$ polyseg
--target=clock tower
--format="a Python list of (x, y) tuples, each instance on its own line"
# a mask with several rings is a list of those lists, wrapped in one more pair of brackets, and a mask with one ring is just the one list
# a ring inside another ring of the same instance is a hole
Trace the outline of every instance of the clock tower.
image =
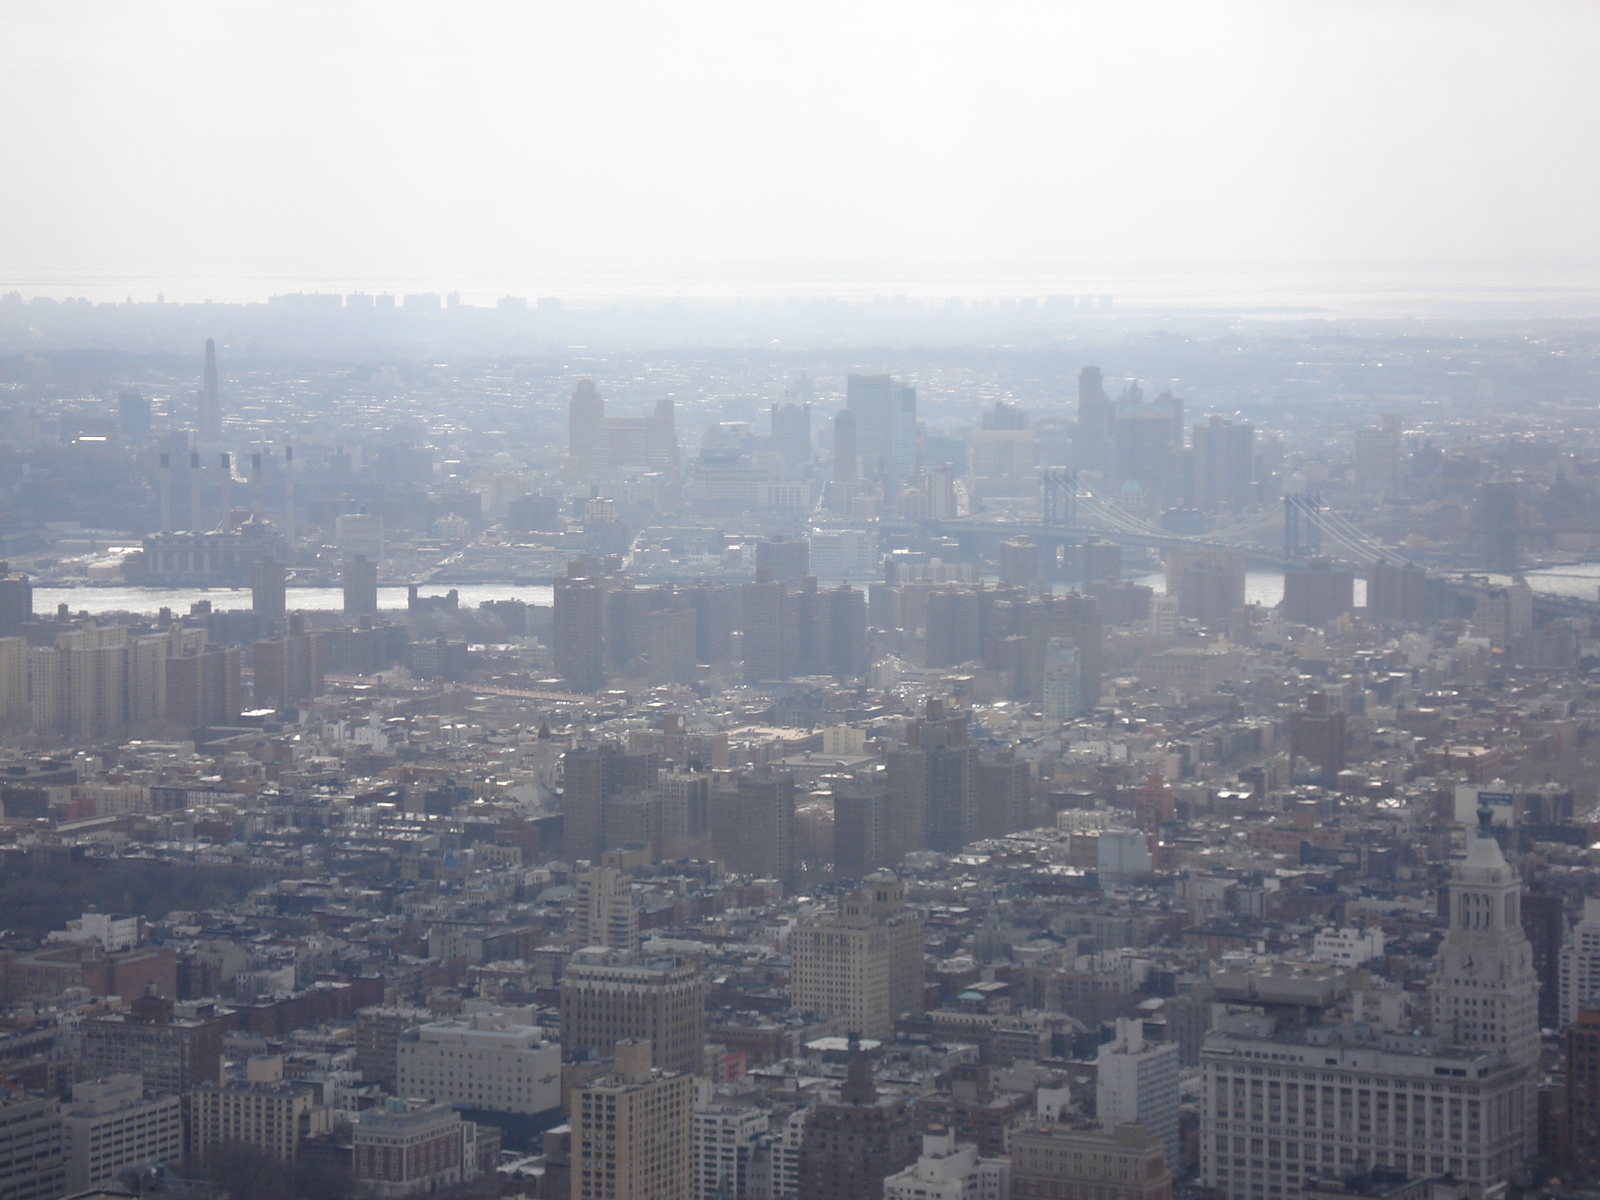
[(1521, 883), (1515, 870), (1507, 863), (1490, 828), (1490, 813), (1486, 805), (1479, 812), (1479, 825), (1464, 861), (1455, 867), (1449, 891), (1449, 926), (1438, 952), (1430, 987), (1434, 1032), (1447, 1044), (1504, 1053), (1509, 1060), (1535, 1069), (1539, 1061), (1538, 984), (1533, 968), (1531, 947), (1520, 923)]

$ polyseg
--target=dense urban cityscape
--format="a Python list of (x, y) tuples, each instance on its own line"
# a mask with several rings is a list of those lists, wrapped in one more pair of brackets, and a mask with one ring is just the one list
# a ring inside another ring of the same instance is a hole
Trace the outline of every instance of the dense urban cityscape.
[(431, 296), (282, 295), (263, 305), (67, 302), (0, 296), (0, 1196), (659, 1198), (663, 1200), (1498, 1200), (1600, 1187), (1600, 794), (1600, 346), (1592, 321), (1363, 320), (1299, 314), (1158, 313), (1098, 295), (995, 302), (876, 301), (677, 309)]

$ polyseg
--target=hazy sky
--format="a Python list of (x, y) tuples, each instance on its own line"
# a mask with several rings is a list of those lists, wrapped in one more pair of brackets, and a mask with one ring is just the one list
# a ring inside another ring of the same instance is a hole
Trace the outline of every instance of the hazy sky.
[(395, 3), (88, 3), (9, 0), (0, 14), (0, 287), (54, 280), (238, 280), (243, 296), (265, 295), (276, 281), (503, 280), (1039, 274), (1181, 263), (1240, 268), (1600, 259), (1600, 3), (1446, 2), (904, 2)]

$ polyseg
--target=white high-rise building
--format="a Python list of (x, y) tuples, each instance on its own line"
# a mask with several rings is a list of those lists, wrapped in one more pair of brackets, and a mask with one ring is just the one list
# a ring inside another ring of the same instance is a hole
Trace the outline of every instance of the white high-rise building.
[(1043, 715), (1046, 720), (1068, 720), (1076, 716), (1080, 709), (1080, 663), (1078, 650), (1069, 638), (1053, 638), (1046, 642), (1043, 673), (1042, 696)]
[(725, 1196), (740, 1200), (754, 1194), (752, 1168), (759, 1150), (768, 1136), (770, 1113), (755, 1107), (716, 1103), (710, 1100), (711, 1084), (700, 1080), (696, 1088), (704, 1099), (697, 1097), (693, 1119), (693, 1192), (695, 1200), (719, 1200)]
[(142, 1076), (127, 1073), (73, 1085), (71, 1101), (63, 1107), (61, 1116), (67, 1163), (66, 1183), (70, 1194), (102, 1186), (127, 1167), (153, 1162), (177, 1163), (182, 1159), (184, 1142), (183, 1102), (177, 1095), (145, 1100)]
[(1118, 1125), (1139, 1121), (1161, 1140), (1168, 1163), (1179, 1163), (1180, 1046), (1175, 1042), (1151, 1043), (1144, 1038), (1141, 1020), (1118, 1019), (1115, 1039), (1098, 1048), (1096, 1093), (1097, 1119), (1103, 1129), (1114, 1130)]
[(954, 1130), (923, 1134), (921, 1155), (916, 1162), (884, 1180), (884, 1200), (1010, 1200), (1010, 1161), (1006, 1158), (981, 1158), (974, 1143), (957, 1143)]
[(1600, 898), (1585, 898), (1582, 920), (1570, 931), (1569, 940), (1560, 952), (1560, 1020), (1563, 1028), (1575, 1023), (1579, 1009), (1600, 991)]

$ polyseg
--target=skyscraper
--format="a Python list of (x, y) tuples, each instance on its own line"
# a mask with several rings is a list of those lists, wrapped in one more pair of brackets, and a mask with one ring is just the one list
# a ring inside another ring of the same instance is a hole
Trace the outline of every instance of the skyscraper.
[(213, 339), (207, 338), (205, 345), (205, 362), (202, 388), (198, 400), (198, 428), (201, 439), (215, 442), (221, 435), (221, 416), (219, 386), (215, 344)]
[(856, 419), (853, 413), (842, 409), (835, 417), (833, 431), (833, 455), (832, 478), (835, 485), (853, 487), (858, 480), (859, 456)]
[(1211, 415), (1206, 424), (1193, 426), (1192, 437), (1194, 506), (1203, 512), (1214, 513), (1224, 508), (1239, 510), (1249, 503), (1254, 473), (1254, 428), (1247, 424), (1237, 425), (1217, 415)]
[(378, 610), (377, 581), (377, 564), (362, 554), (355, 554), (344, 560), (341, 569), (341, 580), (343, 588), (343, 611), (349, 615), (376, 615)]
[(922, 1011), (923, 961), (923, 915), (905, 905), (903, 883), (890, 871), (877, 871), (863, 879), (861, 887), (842, 897), (835, 912), (800, 922), (791, 933), (790, 949), (792, 965), (791, 1004), (799, 1012), (833, 1013), (842, 1018), (845, 1028), (873, 1038), (889, 1037), (899, 1014)]
[(1076, 433), (1077, 466), (1094, 471), (1104, 471), (1108, 457), (1114, 407), (1104, 389), (1102, 373), (1098, 367), (1086, 366), (1080, 372), (1078, 384), (1078, 407)]
[(1300, 567), (1290, 566), (1284, 572), (1284, 588), (1281, 608), (1284, 619), (1294, 623), (1319, 628), (1354, 609), (1354, 573), (1348, 568), (1335, 565), (1330, 558), (1317, 557)]
[(743, 611), (744, 679), (751, 683), (784, 679), (794, 674), (799, 664), (799, 634), (796, 602), (769, 567), (759, 567), (754, 580), (741, 584), (741, 598)]
[(885, 479), (892, 487), (914, 465), (916, 454), (916, 390), (896, 382), (888, 375), (851, 375), (847, 378), (847, 407), (855, 419), (857, 449), (869, 477)]
[(590, 577), (588, 565), (580, 560), (569, 563), (566, 576), (556, 578), (553, 593), (553, 610), (552, 655), (555, 669), (560, 676), (580, 691), (593, 691), (605, 682), (604, 651), (604, 595), (600, 582)]
[(1427, 618), (1427, 577), (1425, 569), (1412, 563), (1397, 564), (1375, 559), (1367, 568), (1367, 607), (1369, 620), (1385, 623), (1419, 624)]
[(811, 460), (811, 411), (809, 403), (799, 402), (773, 403), (770, 407), (771, 441), (773, 450), (782, 455), (788, 464), (804, 464)]
[(256, 560), (252, 566), (252, 610), (258, 616), (268, 621), (284, 619), (286, 613), (286, 574), (284, 565), (270, 555)]
[(1051, 638), (1045, 646), (1042, 705), (1044, 719), (1062, 721), (1074, 719), (1082, 709), (1080, 681), (1081, 665), (1077, 648), (1069, 638)]
[(857, 1032), (851, 1031), (847, 1074), (836, 1102), (816, 1105), (806, 1122), (800, 1152), (799, 1195), (806, 1200), (867, 1200), (883, 1195), (884, 1180), (917, 1160), (918, 1139), (912, 1114), (903, 1098), (879, 1096)]
[(643, 959), (625, 954), (578, 951), (567, 966), (560, 987), (561, 1029), (564, 1050), (568, 1053), (581, 1049), (599, 1055), (624, 1039), (653, 1039), (656, 1066), (692, 1074), (700, 1070), (704, 1041), (705, 996), (704, 977), (695, 965), (676, 958)]
[(576, 887), (574, 932), (579, 947), (598, 947), (631, 952), (639, 950), (638, 911), (633, 899), (631, 879), (627, 874), (612, 866), (594, 866), (579, 875)]
[(605, 403), (592, 380), (585, 379), (578, 382), (570, 397), (568, 413), (569, 468), (579, 474), (585, 474), (596, 468), (600, 447), (601, 433), (605, 416)]

